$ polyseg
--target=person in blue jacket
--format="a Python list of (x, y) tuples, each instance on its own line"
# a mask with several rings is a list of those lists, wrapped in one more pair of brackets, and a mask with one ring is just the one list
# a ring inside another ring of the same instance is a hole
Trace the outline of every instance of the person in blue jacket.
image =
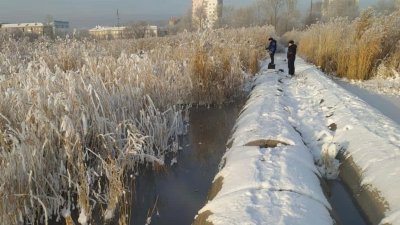
[(277, 48), (277, 44), (276, 40), (271, 37), (267, 40), (269, 40), (269, 46), (265, 49), (269, 52), (271, 60), (271, 64), (274, 64), (274, 56)]
[(288, 44), (287, 57), (288, 63), (289, 75), (293, 76), (295, 72), (295, 65), (294, 65), (296, 57), (297, 49), (297, 45), (291, 39)]

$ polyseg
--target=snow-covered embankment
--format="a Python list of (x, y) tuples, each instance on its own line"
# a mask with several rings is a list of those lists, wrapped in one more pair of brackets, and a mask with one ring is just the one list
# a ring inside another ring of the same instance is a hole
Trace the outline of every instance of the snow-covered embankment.
[(286, 88), (284, 83), (288, 80), (284, 75), (263, 70), (254, 83), (255, 87), (236, 124), (228, 150), (223, 158), (220, 171), (215, 177), (212, 189), (209, 195), (209, 201), (196, 218), (194, 224), (230, 225), (235, 224), (281, 224), (300, 225), (307, 224), (330, 225), (334, 223), (330, 213), (331, 208), (322, 190), (318, 176), (319, 172), (315, 165), (313, 156), (304, 144), (300, 135), (294, 128), (288, 119), (290, 111), (283, 96)]
[[(287, 99), (291, 102), (289, 109), (293, 118), (291, 123), (302, 133), (303, 139), (312, 152), (316, 161), (325, 161), (335, 155), (335, 151), (341, 150), (341, 156), (340, 177), (345, 184), (350, 187), (356, 200), (367, 217), (371, 224), (389, 224), (393, 225), (400, 224), (400, 128), (398, 124), (384, 116), (377, 110), (371, 107), (363, 101), (343, 89), (317, 69), (299, 59), (297, 64), (298, 76), (288, 82)], [(320, 147), (322, 143), (334, 145), (333, 152)]]

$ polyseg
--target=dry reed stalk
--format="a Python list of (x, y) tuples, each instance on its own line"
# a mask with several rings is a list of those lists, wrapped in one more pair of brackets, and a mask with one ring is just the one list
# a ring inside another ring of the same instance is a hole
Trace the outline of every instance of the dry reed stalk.
[(72, 218), (70, 217), (72, 216), (69, 216), (65, 218), (65, 221), (66, 225), (75, 225), (75, 224)]
[(382, 77), (388, 77), (396, 74), (397, 64), (388, 64), (392, 55), (395, 59), (399, 48), (394, 47), (400, 37), (400, 10), (388, 16), (377, 16), (372, 9), (366, 9), (361, 16), (352, 22), (341, 19), (337, 19), (326, 23), (318, 23), (311, 26), (301, 34), (301, 39), (299, 48), (299, 52), (308, 60), (322, 67), (323, 70), (351, 79), (363, 80), (370, 79), (378, 74)]
[(122, 181), (123, 173), (124, 173), (123, 169), (119, 168), (115, 161), (111, 159), (108, 159), (104, 166), (106, 171), (106, 175), (108, 179), (108, 201), (107, 208), (104, 214), (104, 217), (106, 221), (110, 220), (114, 217), (114, 213), (119, 203), (124, 190), (123, 191), (123, 186), (124, 186)]

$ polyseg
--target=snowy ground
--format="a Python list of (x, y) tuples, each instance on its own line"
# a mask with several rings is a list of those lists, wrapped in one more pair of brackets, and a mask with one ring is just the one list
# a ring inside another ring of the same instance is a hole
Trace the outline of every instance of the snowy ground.
[(387, 79), (389, 78), (376, 78), (366, 81), (351, 81), (344, 79), (342, 80), (344, 81), (354, 85), (368, 90), (375, 93), (392, 96), (399, 96), (400, 94), (400, 74), (397, 74), (397, 76)]
[[(319, 177), (333, 178), (337, 176), (339, 163), (335, 158), (339, 150), (345, 151), (348, 156), (352, 156), (356, 164), (361, 168), (363, 176), (362, 183), (365, 188), (373, 188), (386, 200), (388, 208), (381, 223), (400, 224), (400, 161), (400, 128), (398, 124), (389, 119), (357, 97), (345, 90), (314, 67), (299, 59), (296, 63), (296, 77), (290, 78), (283, 73), (277, 73), (263, 68), (255, 79), (253, 91), (237, 122), (220, 170), (215, 179), (224, 179), (221, 189), (216, 195), (199, 213), (212, 212), (206, 220), (216, 224), (333, 224), (330, 214), (331, 208), (324, 195), (320, 186)], [(286, 69), (283, 60), (277, 57), (278, 67)]]
[[(392, 89), (394, 92), (379, 93), (376, 92), (377, 88), (375, 89), (363, 88), (363, 86), (347, 82), (349, 81), (343, 80), (335, 79), (335, 82), (348, 91), (353, 94), (357, 96), (370, 105), (378, 110), (383, 114), (391, 119), (398, 124), (400, 124), (400, 93), (396, 95), (396, 91), (400, 92), (400, 83), (397, 90)], [(388, 83), (392, 80), (388, 80), (386, 82)]]

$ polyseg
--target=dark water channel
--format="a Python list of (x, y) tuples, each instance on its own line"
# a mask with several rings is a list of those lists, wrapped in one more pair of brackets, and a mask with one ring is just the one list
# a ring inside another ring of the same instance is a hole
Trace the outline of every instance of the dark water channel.
[(207, 193), (214, 177), (217, 172), (219, 163), (226, 149), (225, 145), (234, 124), (243, 104), (238, 104), (222, 106), (221, 108), (192, 108), (190, 112), (190, 125), (188, 135), (182, 138), (181, 146), (183, 147), (178, 156), (178, 163), (169, 168), (164, 172), (159, 173), (148, 170), (143, 172), (137, 177), (135, 188), (136, 196), (130, 222), (131, 225), (145, 225), (149, 212), (153, 211), (151, 225), (169, 225), (173, 224), (186, 225), (190, 225), (197, 212), (206, 202)]
[(361, 211), (353, 199), (354, 199), (350, 193), (350, 192), (340, 180), (328, 180), (329, 193), (330, 191), (329, 201), (332, 207), (340, 225), (368, 225), (367, 220), (363, 216)]

